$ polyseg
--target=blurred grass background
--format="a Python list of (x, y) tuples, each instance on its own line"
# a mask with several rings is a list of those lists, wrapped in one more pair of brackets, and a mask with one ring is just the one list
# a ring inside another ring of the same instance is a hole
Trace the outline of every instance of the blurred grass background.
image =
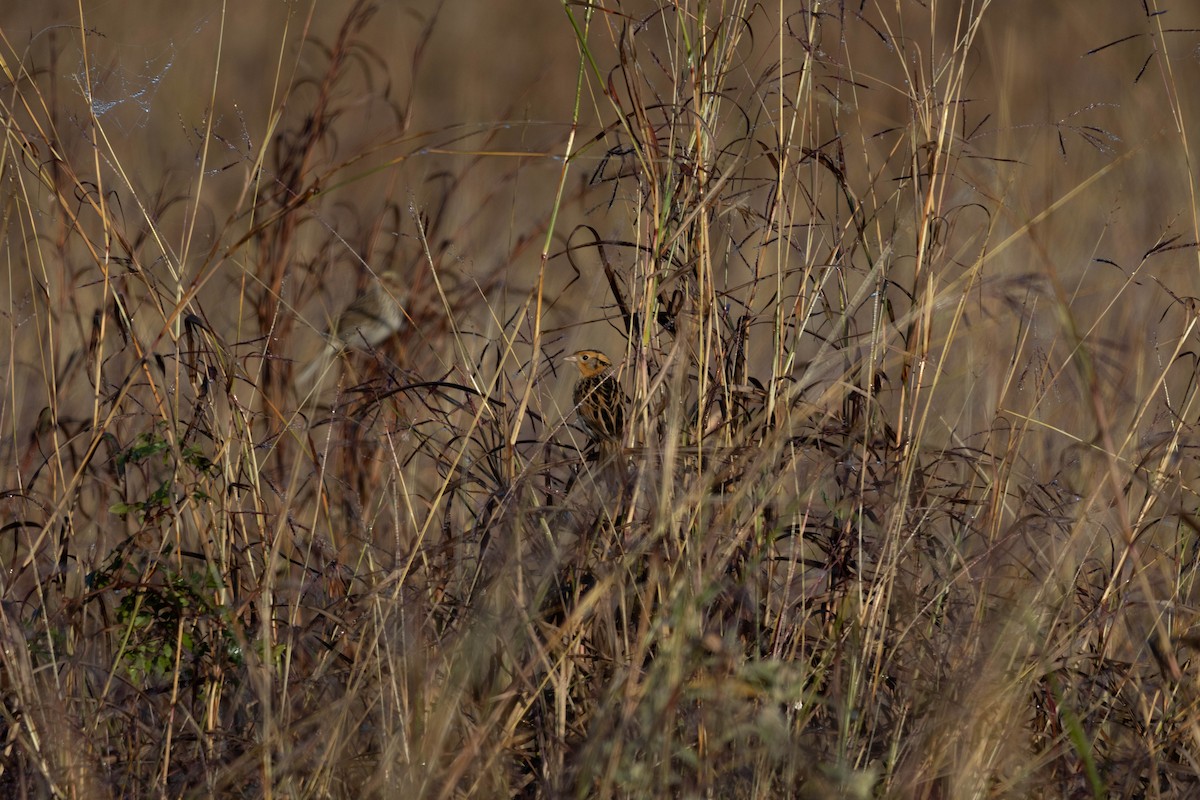
[[(547, 4), (452, 1), (397, 4), (15, 4), (0, 13), (3, 355), (3, 706), (0, 790), (12, 796), (1189, 797), (1199, 791), (1195, 648), (1196, 133), (1199, 10), (1122, 3), (884, 4)], [(632, 420), (621, 456), (604, 464), (581, 452), (562, 355), (599, 346), (620, 362)], [(337, 311), (388, 267), (406, 274), (406, 328), (372, 352), (345, 354), (316, 388), (296, 385)]]
[[(1192, 185), (1173, 107), (1187, 119), (1191, 94), (1172, 90), (1168, 57), (1173, 38), (1186, 69), (1192, 60), (1185, 32), (1160, 34), (1157, 17), (1137, 29), (1124, 6), (1111, 12), (1017, 3), (1000, 14), (982, 14), (961, 112), (971, 135), (945, 202), (963, 208), (983, 197), (991, 202), (970, 223), (1007, 245), (987, 265), (988, 276), (1054, 274), (1086, 327), (1105, 314), (1113, 325), (1164, 313), (1162, 293), (1127, 286), (1125, 278), (1155, 244), (1185, 227)], [(445, 176), (473, 171), (447, 204), (461, 268), (491, 269), (520, 238), (545, 225), (557, 183), (561, 144), (569, 127), (579, 67), (574, 39), (560, 9), (507, 8), (502, 4), (399, 6), (378, 9), (360, 31), (338, 90), (344, 106), (321, 156), (330, 164), (357, 159), (337, 176), (296, 247), (295, 259), (308, 260), (329, 231), (379, 213), (359, 206), (381, 198), (404, 207), (433, 205)], [(83, 38), (77, 5), (51, 3), (10, 9), (5, 26), (14, 68), (28, 60), (45, 87), (64, 147), (87, 147), (92, 109), (112, 151), (106, 159), (138, 193), (165, 205), (153, 222), (167, 243), (201, 250), (217, 242), (244, 186), (245, 169), (285, 123), (303, 124), (328, 61), (321, 50), (335, 41), (345, 15), (334, 9), (252, 8), (220, 13), (179, 14), (173, 4), (140, 4), (131, 23), (128, 10), (110, 6), (85, 9)], [(895, 167), (893, 132), (908, 123), (911, 87), (954, 47), (957, 18), (907, 9), (839, 30), (868, 87), (841, 101), (838, 117), (862, 155), (847, 159), (848, 176), (864, 184)], [(742, 89), (761, 79), (779, 53), (796, 59), (799, 45), (772, 35), (771, 16), (760, 15), (756, 45), (741, 53)], [(597, 196), (590, 205), (566, 207), (565, 231), (582, 218), (610, 235), (623, 227)], [(567, 321), (605, 285), (592, 274), (553, 298)], [(608, 145), (589, 143), (576, 163), (575, 187), (599, 167)], [(591, 136), (599, 132), (595, 85), (581, 106), (580, 130)], [(537, 268), (537, 253), (526, 251), (505, 269), (527, 279)], [(219, 296), (241, 280), (236, 268), (221, 269), (210, 290)], [(1187, 258), (1153, 269), (1164, 281), (1191, 267)], [(602, 68), (612, 69), (611, 42), (593, 43)], [(308, 327), (321, 328), (320, 309), (303, 308)], [(15, 269), (15, 303), (30, 298)], [(133, 207), (125, 207), (130, 224), (148, 227)], [(893, 39), (915, 41), (902, 57)], [(207, 148), (206, 176), (197, 176), (200, 156)], [(896, 236), (915, 236), (901, 220)], [(833, 18), (855, 14), (835, 5)], [(1118, 288), (1123, 302), (1108, 308)], [(1130, 386), (1135, 397), (1148, 387)]]

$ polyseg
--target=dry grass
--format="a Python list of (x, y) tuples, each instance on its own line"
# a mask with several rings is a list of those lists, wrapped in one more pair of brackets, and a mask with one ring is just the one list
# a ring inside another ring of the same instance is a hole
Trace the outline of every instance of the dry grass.
[[(146, 36), (115, 7), (0, 16), (4, 288), (0, 575), (0, 793), (14, 797), (1193, 797), (1200, 793), (1200, 713), (1197, 708), (1195, 417), (1197, 215), (1193, 94), (1197, 19), (1164, 19), (1118, 3), (957, 7), (652, 3), (473, 10), (451, 3), (406, 12), (371, 5), (227, 11), (184, 20), (147, 8), (160, 33)], [(405, 273), (407, 328), (377, 348), (344, 354), (315, 392), (295, 384), (331, 315), (384, 268)], [(630, 427), (619, 453), (589, 457), (573, 420), (562, 356), (588, 345), (620, 361)]]

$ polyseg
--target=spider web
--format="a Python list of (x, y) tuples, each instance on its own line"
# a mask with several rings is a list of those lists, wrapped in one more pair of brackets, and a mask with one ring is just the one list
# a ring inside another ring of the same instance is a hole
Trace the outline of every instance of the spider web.
[(168, 42), (164, 49), (150, 54), (147, 48), (139, 46), (121, 46), (115, 49), (107, 62), (99, 66), (94, 60), (89, 68), (81, 56), (77, 70), (71, 76), (95, 118), (105, 118), (119, 130), (126, 131), (146, 126), (164, 78), (175, 66), (177, 54), (174, 42)]

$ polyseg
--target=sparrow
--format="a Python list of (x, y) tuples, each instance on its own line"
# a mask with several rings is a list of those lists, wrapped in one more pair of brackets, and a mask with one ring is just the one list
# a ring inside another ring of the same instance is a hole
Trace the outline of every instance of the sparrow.
[(408, 323), (399, 299), (405, 295), (401, 276), (397, 270), (389, 269), (377, 274), (366, 288), (339, 313), (324, 333), (326, 347), (305, 369), (298, 378), (300, 385), (309, 384), (314, 377), (324, 372), (333, 359), (348, 349), (371, 350), (401, 330)]
[(610, 359), (602, 352), (591, 349), (578, 351), (563, 361), (575, 363), (579, 370), (580, 378), (573, 389), (573, 401), (579, 419), (583, 424), (592, 442), (619, 439), (623, 430), (627, 397), (620, 387)]

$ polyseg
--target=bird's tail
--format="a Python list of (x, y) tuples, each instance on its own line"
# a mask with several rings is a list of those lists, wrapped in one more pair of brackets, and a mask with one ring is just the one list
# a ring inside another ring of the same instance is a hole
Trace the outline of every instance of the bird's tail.
[(339, 349), (333, 342), (328, 342), (319, 355), (314, 358), (296, 378), (295, 385), (298, 391), (307, 395), (315, 396), (330, 373), (332, 365)]

